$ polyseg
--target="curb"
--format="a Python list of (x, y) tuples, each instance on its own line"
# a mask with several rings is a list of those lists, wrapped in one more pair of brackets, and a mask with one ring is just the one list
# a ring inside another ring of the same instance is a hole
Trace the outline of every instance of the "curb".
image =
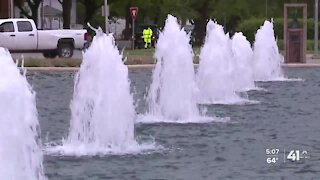
[[(27, 71), (42, 72), (49, 72), (47, 71), (56, 72), (75, 72), (79, 70), (81, 68), (77, 67), (26, 67)], [(282, 68), (283, 67), (301, 68), (320, 67), (320, 64), (316, 63), (317, 64), (282, 64)], [(141, 64), (137, 65), (127, 65), (128, 69), (143, 69), (145, 68), (150, 69), (155, 67), (155, 64)], [(196, 68), (198, 65), (199, 64), (195, 64)]]

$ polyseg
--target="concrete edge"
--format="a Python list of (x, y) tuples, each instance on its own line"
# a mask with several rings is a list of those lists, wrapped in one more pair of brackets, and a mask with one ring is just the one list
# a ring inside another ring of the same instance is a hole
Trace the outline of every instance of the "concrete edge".
[[(78, 71), (79, 69), (79, 67), (26, 67), (27, 71), (44, 72), (50, 71), (55, 72), (71, 72)], [(306, 67), (320, 67), (320, 64), (282, 64), (282, 67), (291, 67), (295, 68)], [(150, 68), (154, 68), (155, 64), (141, 64), (137, 65), (128, 65), (126, 66), (130, 69), (137, 69)], [(195, 64), (195, 66), (198, 66), (198, 64)]]
[(49, 71), (56, 72), (71, 72), (78, 71), (79, 69), (79, 67), (26, 67), (27, 71), (38, 72), (45, 72)]
[(298, 68), (303, 67), (320, 67), (320, 64), (316, 63), (309, 63), (307, 64), (282, 64), (282, 67), (294, 67)]
[[(26, 67), (27, 71), (42, 72), (52, 71), (53, 72), (72, 72), (77, 71), (81, 68), (77, 67)], [(140, 64), (138, 65), (128, 65), (126, 66), (130, 69), (135, 69), (148, 68), (152, 68), (156, 65), (154, 64)]]

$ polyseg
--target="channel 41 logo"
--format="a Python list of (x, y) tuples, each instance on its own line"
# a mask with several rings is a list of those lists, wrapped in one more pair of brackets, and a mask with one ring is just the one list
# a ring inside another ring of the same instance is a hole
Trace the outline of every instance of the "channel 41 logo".
[(310, 155), (308, 151), (304, 150), (300, 151), (302, 150), (290, 150), (286, 156), (286, 159), (293, 162), (297, 162), (303, 159), (310, 159), (311, 156)]
[(282, 152), (279, 148), (269, 148), (271, 149), (266, 149), (266, 162), (269, 164), (275, 164), (283, 162), (285, 163), (288, 162), (301, 162), (299, 161), (310, 159), (311, 157), (310, 153), (306, 150), (292, 150), (286, 151), (285, 148)]

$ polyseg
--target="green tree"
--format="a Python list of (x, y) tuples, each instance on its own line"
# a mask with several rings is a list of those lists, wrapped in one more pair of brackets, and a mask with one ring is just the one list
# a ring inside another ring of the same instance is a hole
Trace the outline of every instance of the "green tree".
[(94, 16), (95, 16), (97, 12), (101, 7), (104, 3), (104, 0), (79, 0), (79, 2), (83, 4), (85, 8), (85, 14), (84, 23), (87, 24), (85, 23), (90, 22), (92, 21)]
[(201, 45), (203, 42), (205, 37), (206, 29), (206, 25), (210, 18), (210, 14), (215, 10), (216, 5), (219, 0), (193, 0), (190, 4), (193, 9), (196, 13), (196, 17), (193, 19), (194, 27), (194, 34), (196, 42), (195, 41), (196, 45)]
[(71, 14), (72, 0), (58, 0), (58, 2), (62, 5), (63, 13), (62, 12), (63, 18), (63, 29), (70, 29), (70, 24)]
[[(14, 0), (14, 5), (20, 10), (22, 14), (28, 18), (33, 19), (36, 24), (38, 23), (38, 9), (40, 4), (42, 0)], [(25, 3), (26, 1), (27, 6), (26, 8)]]
[[(210, 17), (216, 20), (221, 24), (225, 26), (226, 31), (232, 34), (234, 33), (236, 28), (240, 22), (251, 17), (263, 17), (265, 12), (263, 7), (264, 3), (262, 3), (264, 1), (259, 1), (259, 5), (256, 0), (245, 0), (241, 1), (237, 0), (225, 0), (223, 1), (219, 1), (217, 2), (215, 11), (211, 12)], [(263, 4), (262, 6), (261, 3)]]
[[(110, 7), (110, 18), (116, 17), (117, 18), (121, 17), (126, 19), (125, 35), (130, 38), (131, 32), (130, 28), (131, 20), (129, 9), (132, 6), (137, 6), (139, 10), (138, 16), (136, 22), (138, 24), (149, 22), (154, 23), (159, 25), (163, 25), (168, 14), (172, 14), (181, 20), (183, 26), (186, 20), (190, 20), (195, 26), (194, 33), (196, 39), (196, 43), (200, 45), (202, 44), (205, 36), (206, 25), (209, 19), (216, 19), (221, 24), (226, 25), (226, 30), (233, 33), (240, 22), (252, 18), (266, 18), (266, 0), (196, 0), (108, 0)], [(268, 18), (275, 17), (283, 17), (283, 3), (308, 2), (309, 14), (314, 12), (309, 8), (313, 7), (313, 1), (301, 0), (268, 0)], [(98, 19), (97, 11), (105, 1), (101, 0), (78, 0), (82, 3), (86, 10), (85, 23), (93, 20), (94, 19)]]

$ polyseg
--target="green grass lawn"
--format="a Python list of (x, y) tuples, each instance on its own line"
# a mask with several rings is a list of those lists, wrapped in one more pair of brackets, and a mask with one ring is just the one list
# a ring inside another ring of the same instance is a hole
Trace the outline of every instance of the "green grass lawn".
[(141, 49), (129, 50), (125, 50), (123, 54), (125, 56), (153, 56), (153, 55), (155, 51), (155, 49), (153, 48), (149, 49)]
[[(26, 59), (25, 62), (25, 67), (79, 67), (81, 63), (82, 59), (72, 59), (57, 58), (53, 59)], [(123, 52), (123, 56), (126, 60), (125, 64), (129, 65), (138, 64), (151, 64), (155, 63), (154, 52), (155, 54), (155, 49), (153, 48), (151, 49), (142, 49), (130, 50), (126, 50)], [(200, 47), (194, 47), (193, 50), (195, 55), (200, 55)], [(198, 63), (199, 62), (199, 58), (200, 57), (196, 56), (194, 58), (194, 63)], [(314, 52), (310, 50), (307, 51), (308, 54), (312, 54)], [(280, 52), (283, 53), (282, 49)]]
[[(79, 67), (81, 63), (81, 60), (79, 59), (68, 59), (60, 58), (57, 58), (53, 59), (25, 59), (24, 64), (25, 67)], [(19, 61), (19, 67), (21, 64), (20, 63)]]
[[(152, 48), (150, 49), (141, 49), (129, 50), (125, 50), (123, 55), (126, 56), (130, 57), (131, 56), (148, 56), (152, 57), (154, 55), (155, 49), (156, 48)], [(200, 47), (194, 47), (193, 49), (195, 54), (199, 54), (200, 50)]]

